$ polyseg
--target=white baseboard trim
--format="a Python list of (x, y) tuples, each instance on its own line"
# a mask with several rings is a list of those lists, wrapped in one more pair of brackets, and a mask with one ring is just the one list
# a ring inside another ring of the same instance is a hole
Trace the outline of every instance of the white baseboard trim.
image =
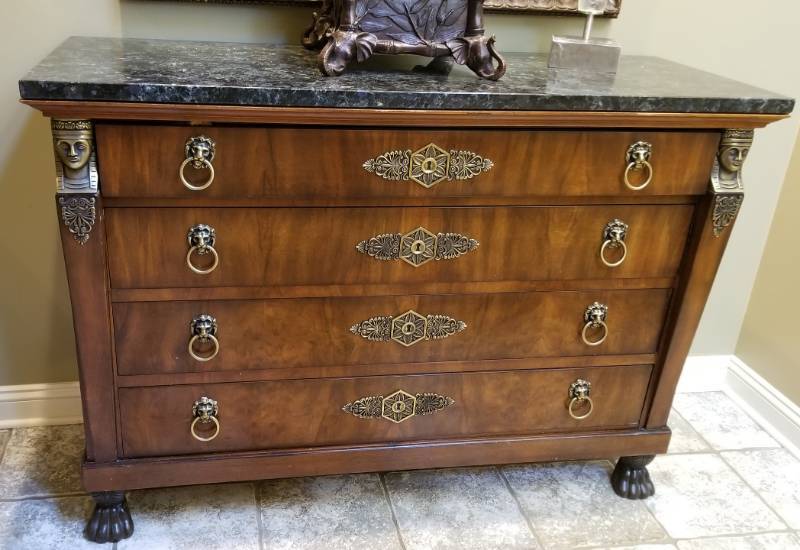
[(66, 382), (64, 383), (53, 383), (6, 386), (0, 386), (0, 429), (7, 428), (82, 423), (82, 410), (79, 386), (78, 382)]
[(800, 459), (800, 408), (735, 355), (722, 355), (720, 356), (693, 356), (688, 358), (678, 385), (678, 392), (723, 391), (729, 396), (785, 448)]

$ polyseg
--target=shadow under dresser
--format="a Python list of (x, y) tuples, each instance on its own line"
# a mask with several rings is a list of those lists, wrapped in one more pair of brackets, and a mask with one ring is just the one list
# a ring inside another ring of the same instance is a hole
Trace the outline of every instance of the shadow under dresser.
[[(222, 44), (168, 42), (127, 39), (71, 38), (21, 81), (22, 100), (51, 118), (58, 180), (56, 201), (75, 323), (87, 446), (82, 480), (97, 502), (85, 534), (96, 542), (118, 541), (134, 532), (124, 493), (130, 489), (326, 474), (594, 458), (618, 458), (611, 482), (620, 497), (645, 498), (655, 491), (645, 466), (669, 445), (668, 415), (676, 385), (743, 196), (741, 169), (755, 129), (787, 116), (794, 101), (656, 58), (624, 58), (614, 83), (601, 78), (556, 85), (541, 56), (510, 55), (507, 77), (493, 84), (454, 70), (450, 77), (354, 70), (333, 81), (317, 75), (313, 55), (291, 47), (243, 46), (233, 53)], [(187, 54), (208, 62), (204, 75), (189, 75), (179, 67)], [(247, 64), (249, 79), (236, 80), (230, 64)], [(294, 73), (297, 85), (278, 76)]]

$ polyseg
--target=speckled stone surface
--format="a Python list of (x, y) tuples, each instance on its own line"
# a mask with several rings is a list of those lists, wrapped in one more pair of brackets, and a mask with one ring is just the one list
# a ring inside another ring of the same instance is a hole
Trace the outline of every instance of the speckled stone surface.
[(778, 443), (727, 396), (722, 392), (677, 393), (674, 402), (674, 407), (683, 418), (689, 422), (699, 435), (715, 449), (720, 450), (727, 450), (762, 447), (779, 447)]
[(400, 542), (379, 476), (375, 474), (347, 475), (265, 481), (260, 486), (259, 502), (264, 542), (264, 547), (270, 550), (314, 550), (326, 548), (374, 548), (384, 550), (402, 550)]
[(493, 468), (463, 468), (457, 469), (388, 473), (384, 478), (402, 536), (404, 547), (408, 550), (535, 550), (540, 548), (518, 506), (497, 470)]
[(800, 529), (800, 461), (784, 448), (725, 452), (721, 454), (723, 458), (751, 487), (755, 488), (764, 499), (782, 518), (792, 529)]
[(764, 502), (719, 456), (712, 454), (661, 455), (648, 466), (656, 491), (655, 495), (644, 501), (655, 517), (666, 529), (670, 536), (677, 539), (785, 530), (786, 526)]
[[(40, 499), (0, 502), (0, 547), (4, 550), (36, 550), (40, 549), (101, 550), (104, 546), (84, 540), (82, 531), (93, 505), (91, 498), (87, 496), (80, 496), (52, 499)], [(104, 548), (111, 549), (111, 544)]]
[(214, 550), (259, 550), (260, 546), (258, 521), (255, 503), (255, 487), (251, 484), (226, 484), (160, 489), (131, 492), (128, 496), (130, 510), (133, 517), (135, 531), (132, 537), (117, 543), (117, 550), (142, 549), (195, 550), (199, 549)]
[(548, 548), (585, 548), (667, 540), (667, 534), (649, 512), (643, 502), (619, 498), (614, 493), (609, 482), (611, 464), (606, 461), (504, 466), (502, 471), (544, 546)]
[(672, 436), (670, 442), (668, 452), (671, 454), (708, 451), (710, 447), (694, 429), (678, 412), (673, 409), (670, 414), (668, 421), (668, 425), (672, 431)]
[(618, 74), (609, 75), (547, 69), (546, 54), (503, 53), (509, 63), (506, 75), (498, 83), (480, 79), (459, 65), (448, 75), (429, 75), (411, 72), (412, 66), (429, 62), (427, 58), (408, 56), (376, 56), (363, 65), (354, 65), (341, 77), (323, 77), (316, 68), (316, 53), (293, 46), (107, 38), (75, 37), (68, 39), (20, 81), (20, 95), (26, 99), (71, 100), (310, 107), (521, 110), (765, 113), (790, 113), (794, 100), (659, 58), (623, 55)]
[(83, 426), (79, 425), (66, 426), (19, 428), (13, 430), (0, 464), (0, 498), (22, 498), (35, 496), (74, 494), (83, 492), (80, 479), (80, 466), (84, 450)]

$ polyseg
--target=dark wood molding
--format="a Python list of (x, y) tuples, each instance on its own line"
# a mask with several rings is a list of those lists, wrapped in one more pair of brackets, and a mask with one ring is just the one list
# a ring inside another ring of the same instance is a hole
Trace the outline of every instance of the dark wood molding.
[(429, 127), (438, 126), (463, 127), (532, 128), (541, 127), (584, 128), (671, 128), (698, 129), (761, 128), (768, 124), (788, 117), (788, 115), (766, 114), (608, 112), (522, 111), (413, 110), (269, 107), (222, 105), (157, 104), (147, 103), (20, 100), (26, 104), (41, 111), (45, 116), (57, 118), (83, 118), (101, 120), (140, 120), (209, 123), (280, 124), (314, 125), (323, 124), (359, 126)]
[(643, 430), (498, 438), (485, 438), (353, 447), (335, 447), (194, 456), (123, 460), (107, 464), (83, 463), (83, 478), (86, 489), (92, 492), (255, 480), (276, 478), (363, 472), (520, 463), (550, 460), (556, 455), (561, 460), (577, 460), (613, 457), (633, 450), (637, 453), (659, 454), (666, 453), (671, 432), (665, 428), (657, 430)]

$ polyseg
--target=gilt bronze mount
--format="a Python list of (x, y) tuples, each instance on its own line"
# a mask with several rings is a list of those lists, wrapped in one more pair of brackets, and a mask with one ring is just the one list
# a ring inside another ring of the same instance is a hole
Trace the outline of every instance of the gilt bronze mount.
[(303, 35), (302, 43), (307, 48), (320, 50), (318, 65), (322, 73), (328, 76), (340, 76), (351, 62), (363, 62), (374, 54), (413, 54), (432, 57), (440, 62), (434, 65), (446, 69), (452, 61), (467, 66), (481, 78), (497, 81), (505, 73), (506, 63), (496, 50), (494, 37), (484, 37), (483, 20), (483, 0), (324, 0), (320, 11), (313, 14), (313, 22)]
[(711, 180), (711, 190), (714, 196), (713, 221), (713, 234), (717, 237), (721, 236), (725, 229), (733, 223), (737, 216), (744, 199), (744, 186), (741, 171), (753, 142), (754, 131), (750, 129), (729, 129), (724, 132), (721, 139), (717, 156), (712, 167)]

